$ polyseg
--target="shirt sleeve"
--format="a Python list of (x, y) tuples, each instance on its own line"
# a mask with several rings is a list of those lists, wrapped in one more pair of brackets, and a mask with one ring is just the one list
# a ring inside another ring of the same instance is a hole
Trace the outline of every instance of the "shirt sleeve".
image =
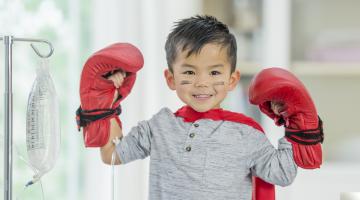
[(127, 135), (122, 138), (120, 142), (116, 147), (116, 151), (119, 156), (121, 163), (124, 164), (139, 159), (143, 159), (150, 155), (151, 147), (151, 141), (152, 133), (148, 121), (140, 121), (137, 126), (133, 127)]
[(252, 154), (250, 161), (250, 168), (253, 175), (258, 177), (262, 179), (267, 182), (277, 185), (283, 186), (287, 186), (291, 184), (295, 178), (297, 173), (297, 166), (293, 158), (292, 145), (284, 137), (279, 140), (278, 145), (278, 150), (273, 146), (265, 135), (259, 132), (256, 137), (255, 148), (256, 149)]

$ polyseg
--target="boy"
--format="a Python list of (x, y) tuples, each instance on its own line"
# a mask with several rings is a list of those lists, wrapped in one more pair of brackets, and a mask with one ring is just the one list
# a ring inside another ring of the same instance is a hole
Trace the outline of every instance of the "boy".
[[(279, 140), (278, 150), (272, 146), (255, 121), (243, 115), (223, 110), (220, 105), (229, 91), (234, 89), (240, 78), (240, 73), (236, 68), (236, 42), (234, 36), (229, 32), (228, 27), (211, 16), (197, 16), (179, 21), (168, 37), (165, 45), (168, 67), (164, 73), (169, 88), (176, 91), (177, 95), (186, 105), (174, 113), (167, 108), (163, 108), (149, 120), (140, 122), (126, 136), (122, 137), (121, 129), (114, 119), (111, 120), (110, 137), (109, 142), (101, 148), (101, 155), (104, 162), (110, 164), (112, 152), (117, 151), (116, 164), (123, 164), (150, 156), (150, 170), (149, 199), (155, 200), (164, 199), (176, 200), (191, 199), (197, 200), (206, 199), (239, 199), (250, 200), (252, 196), (252, 176), (256, 176), (270, 183), (283, 186), (291, 184), (297, 174), (297, 166), (294, 161), (291, 144), (284, 138)], [(115, 87), (120, 87), (124, 79), (124, 73), (116, 73), (108, 78), (114, 82)], [(281, 105), (272, 104), (272, 108), (277, 115), (281, 110)], [(120, 143), (115, 147), (111, 141), (116, 137), (121, 137)]]

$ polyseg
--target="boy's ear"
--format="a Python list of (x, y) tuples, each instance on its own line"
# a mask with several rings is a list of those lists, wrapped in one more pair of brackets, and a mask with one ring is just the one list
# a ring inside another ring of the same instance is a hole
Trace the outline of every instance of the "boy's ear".
[(235, 70), (232, 74), (231, 72), (229, 84), (229, 91), (233, 90), (237, 85), (240, 79), (240, 72), (239, 70)]
[(171, 73), (169, 69), (165, 69), (164, 71), (164, 75), (168, 86), (171, 90), (175, 90), (175, 82), (173, 73), (172, 72)]

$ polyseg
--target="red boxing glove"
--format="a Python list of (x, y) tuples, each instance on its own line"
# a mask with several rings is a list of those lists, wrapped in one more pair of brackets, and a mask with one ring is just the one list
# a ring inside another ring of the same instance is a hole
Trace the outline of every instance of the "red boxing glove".
[[(308, 92), (303, 84), (293, 74), (286, 70), (279, 68), (270, 68), (262, 70), (252, 80), (249, 87), (249, 102), (259, 106), (260, 110), (274, 120), (277, 125), (285, 125), (285, 135), (288, 141), (292, 143), (294, 159), (298, 166), (307, 169), (319, 168), (322, 163), (322, 151), (321, 144), (324, 138), (323, 134), (322, 123), (318, 115), (314, 104)], [(280, 115), (276, 115), (271, 108), (271, 102), (276, 102), (284, 105), (284, 110), (280, 111)]]
[[(76, 111), (76, 116), (79, 132), (81, 127), (83, 127), (84, 142), (86, 147), (102, 147), (108, 142), (110, 130), (110, 119), (115, 118), (121, 128), (121, 123), (118, 116), (121, 112), (120, 102), (130, 93), (136, 79), (136, 72), (142, 68), (144, 63), (142, 53), (134, 45), (127, 43), (115, 43), (93, 54), (86, 62), (82, 71), (80, 83), (80, 91), (81, 107)], [(126, 76), (121, 87), (116, 89), (112, 81), (107, 79), (107, 77), (118, 70), (126, 71)], [(115, 90), (118, 90), (119, 98), (112, 104), (114, 96)]]

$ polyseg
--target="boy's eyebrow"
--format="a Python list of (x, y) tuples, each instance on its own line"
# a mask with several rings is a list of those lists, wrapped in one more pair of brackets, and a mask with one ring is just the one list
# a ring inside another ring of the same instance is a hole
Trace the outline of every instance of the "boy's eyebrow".
[(193, 68), (197, 68), (195, 66), (190, 64), (185, 63), (180, 66), (182, 67), (186, 67)]
[(224, 67), (224, 65), (222, 64), (217, 64), (215, 65), (211, 65), (207, 67), (211, 69), (213, 68)]
[[(224, 65), (222, 64), (214, 64), (216, 65), (211, 65), (207, 67), (210, 69), (220, 67), (224, 67)], [(193, 69), (197, 68), (193, 65), (185, 63), (185, 64), (180, 65), (183, 67), (195, 68)]]

